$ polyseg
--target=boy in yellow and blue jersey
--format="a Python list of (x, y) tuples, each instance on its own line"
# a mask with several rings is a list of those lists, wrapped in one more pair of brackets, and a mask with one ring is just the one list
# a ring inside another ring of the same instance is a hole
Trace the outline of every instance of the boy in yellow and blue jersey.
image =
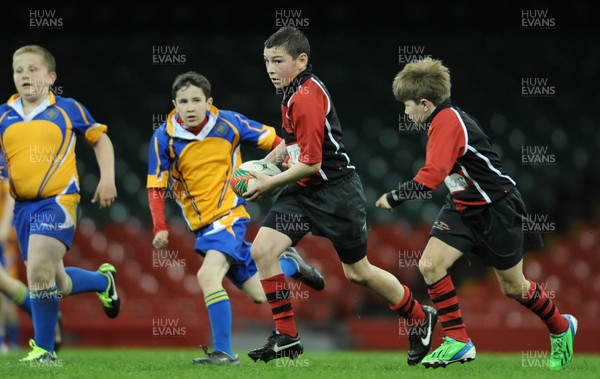
[[(12, 213), (14, 201), (10, 195), (5, 163), (4, 154), (0, 149), (0, 291), (7, 296), (0, 295), (0, 353), (8, 352), (8, 346), (5, 342), (5, 338), (8, 333), (7, 319), (11, 305), (7, 299), (15, 299), (12, 295), (20, 289), (27, 293), (26, 286), (19, 280), (13, 277), (8, 273), (6, 268), (5, 249), (12, 226)], [(30, 315), (29, 301), (26, 301), (23, 309)]]
[[(8, 175), (6, 167), (6, 161), (4, 158), (4, 152), (0, 149), (0, 292), (4, 293), (6, 297), (18, 306), (31, 318), (31, 304), (28, 290), (26, 285), (18, 279), (15, 273), (11, 274), (6, 266), (5, 257), (5, 250), (7, 246), (10, 235), (14, 233), (13, 220), (13, 213), (15, 201), (10, 194), (10, 188), (8, 180)], [(54, 339), (54, 350), (59, 351), (62, 340), (62, 316), (59, 312), (59, 320), (55, 330)], [(6, 317), (11, 304), (7, 302), (0, 304), (0, 310)], [(6, 326), (8, 335), (10, 328), (8, 323)]]
[[(206, 357), (194, 359), (195, 364), (234, 365), (240, 364), (238, 356), (232, 352), (231, 335), (231, 309), (228, 296), (222, 284), (225, 275), (237, 287), (243, 291), (256, 303), (265, 303), (267, 299), (258, 279), (256, 266), (250, 255), (250, 243), (244, 239), (250, 218), (244, 207), (246, 200), (235, 195), (229, 185), (233, 169), (241, 164), (240, 145), (244, 144), (268, 151), (279, 145), (281, 138), (277, 136), (274, 128), (252, 120), (236, 112), (216, 109), (212, 104), (210, 81), (196, 72), (186, 72), (175, 79), (172, 89), (172, 97), (175, 108), (169, 115), (167, 121), (156, 130), (150, 141), (147, 182), (149, 203), (154, 225), (153, 245), (160, 250), (168, 245), (168, 231), (164, 214), (165, 191), (170, 186), (188, 227), (197, 236), (194, 249), (205, 258), (197, 275), (208, 311), (213, 335), (214, 351), (210, 353), (205, 349)], [(284, 273), (318, 290), (324, 289), (324, 279), (318, 271), (304, 262), (296, 250), (290, 249), (280, 256), (280, 264)]]
[[(11, 274), (6, 266), (5, 257), (5, 252), (11, 232), (14, 233), (13, 220), (14, 200), (10, 194), (10, 190), (4, 152), (0, 149), (0, 292), (4, 293), (8, 299), (18, 306), (31, 317), (32, 316), (31, 309), (29, 292), (26, 285), (18, 279), (16, 274)], [(62, 316), (59, 312), (59, 321), (55, 329), (54, 344), (55, 351), (59, 350), (62, 340)], [(0, 305), (0, 312), (7, 316), (8, 308), (12, 306), (10, 303), (6, 302)], [(7, 334), (12, 330), (7, 323)], [(0, 335), (0, 346), (2, 337)]]
[(19, 280), (9, 275), (5, 268), (5, 258), (4, 254), (6, 246), (12, 227), (13, 218), (14, 200), (11, 196), (5, 159), (4, 152), (0, 149), (0, 290), (31, 317), (31, 312), (29, 294), (26, 285)]
[(106, 125), (96, 123), (87, 110), (75, 100), (56, 96), (49, 89), (56, 79), (56, 63), (52, 54), (42, 46), (28, 45), (16, 50), (13, 55), (13, 78), (18, 93), (14, 95), (4, 104), (0, 106), (0, 142), (6, 158), (11, 196), (15, 199), (14, 212), (14, 224), (22, 257), (26, 264), (32, 317), (35, 336), (30, 342), (32, 351), (20, 361), (48, 363), (57, 359), (54, 350), (54, 332), (59, 312), (59, 302), (62, 297), (82, 292), (97, 292), (107, 315), (112, 318), (117, 316), (120, 304), (115, 285), (115, 268), (110, 264), (102, 264), (96, 273), (74, 267), (65, 268), (62, 261), (73, 240), (79, 208), (80, 195), (75, 157), (75, 146), (76, 134), (83, 136), (93, 147), (100, 169), (100, 180), (92, 202), (99, 202), (101, 209), (110, 206), (116, 197), (116, 189), (114, 181), (114, 154), (112, 144), (106, 133)]

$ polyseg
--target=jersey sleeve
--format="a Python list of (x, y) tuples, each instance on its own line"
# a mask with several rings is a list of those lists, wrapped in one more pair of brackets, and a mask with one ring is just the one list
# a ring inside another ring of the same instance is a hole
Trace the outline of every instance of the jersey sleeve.
[(300, 150), (298, 161), (305, 164), (313, 164), (322, 162), (324, 137), (326, 120), (327, 106), (325, 96), (319, 96), (311, 93), (298, 96), (300, 97), (291, 101), (288, 113), (291, 118), (291, 125), (293, 126), (298, 146)]
[(148, 201), (151, 215), (153, 223), (153, 233), (155, 234), (160, 231), (164, 230), (168, 230), (168, 226), (166, 221), (164, 209), (165, 209), (165, 189), (153, 188), (148, 188)]
[(253, 146), (265, 150), (272, 150), (281, 139), (277, 135), (274, 127), (252, 120), (241, 114), (233, 112), (232, 115), (240, 134), (240, 142), (244, 144)]
[(466, 130), (452, 108), (448, 108), (439, 113), (433, 120), (428, 133), (428, 141), (426, 147), (426, 162), (414, 178), (415, 181), (433, 190), (437, 189), (450, 172), (458, 157), (462, 156), (465, 152), (467, 140), (466, 134)]
[(95, 144), (103, 133), (107, 133), (107, 125), (101, 124), (96, 122), (84, 106), (76, 101), (73, 101), (73, 108), (70, 114), (73, 129), (78, 133), (84, 136), (85, 140), (89, 143), (93, 145)]
[(152, 137), (149, 145), (148, 154), (147, 188), (166, 188), (168, 183), (170, 166), (169, 142), (169, 138), (164, 128), (159, 128)]

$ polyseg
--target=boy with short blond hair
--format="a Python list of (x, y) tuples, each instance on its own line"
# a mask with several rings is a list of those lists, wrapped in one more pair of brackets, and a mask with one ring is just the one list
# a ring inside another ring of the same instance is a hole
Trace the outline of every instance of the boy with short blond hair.
[(120, 302), (116, 289), (114, 266), (105, 262), (96, 273), (74, 267), (64, 267), (63, 258), (72, 243), (74, 237), (80, 201), (78, 176), (75, 157), (76, 134), (83, 136), (93, 147), (100, 169), (100, 180), (92, 202), (99, 202), (101, 209), (110, 206), (117, 196), (114, 178), (114, 156), (112, 144), (106, 133), (107, 126), (95, 122), (85, 107), (75, 100), (57, 96), (49, 90), (57, 78), (55, 58), (46, 48), (35, 45), (28, 45), (16, 50), (13, 56), (13, 77), (17, 93), (0, 107), (0, 142), (6, 157), (11, 196), (15, 199), (14, 212), (14, 223), (22, 258), (26, 262), (31, 311), (35, 336), (30, 342), (31, 351), (21, 362), (49, 363), (56, 360), (54, 341), (55, 328), (59, 318), (59, 302), (62, 297), (82, 292), (96, 292), (108, 317), (114, 318), (119, 314)]
[(485, 265), (493, 267), (504, 294), (518, 301), (540, 317), (550, 331), (551, 347), (549, 370), (560, 370), (567, 366), (573, 355), (573, 343), (578, 323), (572, 315), (560, 313), (554, 302), (542, 287), (523, 277), (523, 252), (543, 248), (540, 232), (524, 233), (523, 224), (527, 222), (528, 215), (515, 182), (504, 170), (497, 154), (493, 151), (490, 140), (473, 117), (450, 102), (451, 87), (450, 71), (440, 60), (424, 59), (407, 64), (393, 80), (393, 91), (397, 100), (405, 104), (405, 112), (413, 122), (429, 126), (425, 165), (412, 180), (401, 184), (399, 188), (382, 195), (376, 202), (377, 207), (390, 210), (408, 199), (415, 197), (414, 191), (426, 193), (435, 190), (444, 182), (450, 191), (447, 199), (431, 229), (430, 238), (418, 265), (428, 287), (429, 296), (436, 305), (445, 337), (441, 346), (422, 360), (424, 367), (444, 367), (455, 362), (467, 362), (475, 359), (476, 350), (466, 331), (454, 286), (447, 270), (465, 253), (471, 252), (479, 256)]

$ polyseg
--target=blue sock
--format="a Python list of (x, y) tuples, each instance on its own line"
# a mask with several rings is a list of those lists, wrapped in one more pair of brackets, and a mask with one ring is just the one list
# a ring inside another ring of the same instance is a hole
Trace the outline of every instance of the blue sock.
[(213, 337), (213, 347), (214, 351), (223, 352), (233, 356), (232, 350), (231, 335), (232, 316), (231, 311), (230, 301), (225, 290), (221, 289), (205, 297), (205, 301), (209, 315)]
[(285, 277), (288, 278), (297, 273), (298, 269), (296, 264), (294, 260), (290, 258), (283, 258), (283, 257), (279, 259), (280, 265), (284, 274)]
[(6, 325), (6, 335), (10, 345), (14, 346), (18, 346), (20, 343), (20, 328), (19, 324), (12, 324), (12, 323)]
[(59, 300), (60, 296), (57, 286), (53, 285), (52, 287), (40, 290), (35, 290), (30, 292), (31, 296), (31, 302), (32, 318), (34, 327), (35, 341), (36, 345), (50, 352), (54, 351), (54, 340), (55, 328), (57, 323), (59, 310)]
[(85, 270), (77, 267), (66, 267), (65, 270), (71, 281), (71, 287), (70, 291), (66, 291), (66, 296), (73, 295), (84, 292), (105, 292), (108, 285), (108, 278), (103, 274), (98, 272)]

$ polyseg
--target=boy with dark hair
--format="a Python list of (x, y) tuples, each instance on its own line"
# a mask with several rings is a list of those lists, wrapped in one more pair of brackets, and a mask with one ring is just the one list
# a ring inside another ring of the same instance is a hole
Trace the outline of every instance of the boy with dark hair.
[[(257, 269), (250, 255), (250, 243), (244, 239), (251, 218), (245, 208), (246, 201), (235, 194), (229, 185), (232, 173), (242, 161), (240, 150), (241, 144), (267, 150), (276, 147), (281, 139), (272, 127), (249, 119), (240, 113), (214, 108), (211, 93), (211, 85), (207, 78), (191, 70), (176, 77), (172, 87), (172, 101), (175, 108), (168, 116), (168, 120), (157, 129), (150, 141), (147, 182), (149, 203), (154, 226), (153, 246), (159, 249), (167, 247), (169, 234), (164, 214), (165, 194), (170, 178), (173, 193), (188, 227), (196, 236), (194, 249), (205, 258), (197, 274), (209, 316), (213, 339), (213, 351), (209, 353), (205, 347), (205, 356), (193, 360), (194, 364), (209, 365), (239, 365), (238, 355), (233, 353), (231, 332), (232, 317), (229, 297), (222, 284), (225, 276), (256, 303), (265, 303), (267, 299), (258, 280)], [(299, 253), (293, 248), (278, 256), (278, 262), (288, 277), (292, 277), (317, 290), (324, 289), (324, 279), (318, 271), (304, 262)]]
[(408, 364), (417, 364), (429, 351), (431, 334), (438, 319), (434, 308), (420, 305), (407, 286), (402, 285), (395, 276), (371, 264), (367, 258), (367, 231), (365, 205), (366, 201), (360, 179), (345, 150), (342, 140), (342, 129), (329, 93), (325, 86), (313, 72), (309, 63), (310, 45), (305, 35), (294, 27), (282, 27), (264, 42), (264, 58), (267, 72), (276, 89), (284, 95), (281, 107), (284, 142), (264, 159), (274, 163), (289, 158), (287, 170), (273, 177), (257, 174), (258, 183), (243, 196), (252, 201), (263, 199), (275, 188), (286, 185), (274, 203), (252, 245), (252, 255), (258, 267), (262, 285), (269, 301), (275, 323), (275, 329), (265, 345), (250, 352), (249, 356), (254, 360), (268, 361), (283, 357), (296, 357), (303, 352), (303, 346), (297, 331), (287, 282), (277, 263), (277, 256), (290, 246), (294, 246), (310, 231), (331, 241), (337, 252), (346, 277), (352, 282), (363, 286), (382, 298), (390, 308), (410, 322)]
[(408, 199), (417, 197), (414, 191), (425, 193), (437, 189), (443, 181), (450, 191), (447, 199), (431, 229), (430, 238), (418, 265), (428, 287), (428, 293), (437, 307), (440, 321), (445, 334), (444, 344), (422, 360), (425, 367), (444, 367), (455, 362), (467, 362), (476, 358), (475, 346), (469, 338), (461, 314), (455, 289), (447, 270), (467, 251), (479, 256), (485, 265), (493, 267), (504, 294), (518, 301), (541, 318), (550, 331), (551, 354), (548, 366), (550, 370), (562, 370), (573, 356), (573, 342), (577, 328), (577, 320), (570, 314), (560, 314), (554, 302), (542, 287), (524, 277), (522, 264), (524, 252), (543, 248), (540, 232), (524, 233), (522, 224), (527, 222), (528, 215), (515, 182), (504, 170), (496, 153), (492, 149), (491, 142), (475, 118), (450, 103), (450, 70), (438, 60), (424, 59), (407, 64), (395, 77), (393, 87), (395, 98), (405, 104), (405, 112), (414, 123), (429, 125), (425, 165), (414, 178), (379, 198), (376, 203), (377, 207), (390, 210)]

